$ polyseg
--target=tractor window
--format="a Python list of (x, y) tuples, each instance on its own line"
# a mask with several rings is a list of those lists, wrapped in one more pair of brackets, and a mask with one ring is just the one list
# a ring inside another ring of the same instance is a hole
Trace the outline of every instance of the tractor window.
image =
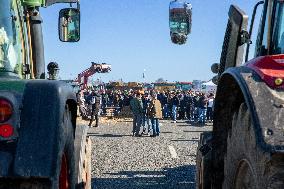
[(283, 54), (284, 52), (284, 14), (284, 4), (281, 0), (281, 2), (278, 1), (276, 6), (275, 15), (274, 25), (273, 30), (272, 47), (272, 54)]
[(264, 56), (268, 54), (269, 47), (271, 40), (269, 39), (271, 34), (272, 29), (271, 28), (271, 20), (273, 9), (273, 2), (271, 1), (266, 1), (262, 15), (262, 19), (260, 23), (257, 40), (255, 52), (255, 57), (262, 56)]
[(14, 72), (15, 69), (17, 64), (18, 58), (17, 50), (18, 46), (17, 36), (15, 23), (14, 18), (14, 12), (12, 6), (11, 1), (0, 1), (0, 70), (2, 70), (10, 72)]

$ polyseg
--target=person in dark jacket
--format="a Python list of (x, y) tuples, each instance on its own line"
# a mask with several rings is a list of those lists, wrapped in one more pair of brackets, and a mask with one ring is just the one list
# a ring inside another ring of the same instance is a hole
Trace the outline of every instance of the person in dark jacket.
[(147, 115), (147, 109), (150, 102), (150, 95), (148, 93), (144, 93), (146, 94), (142, 97), (143, 109), (143, 119), (142, 123), (143, 129), (143, 134), (147, 134), (151, 132), (151, 126), (149, 117)]
[(143, 110), (143, 105), (142, 101), (141, 96), (143, 93), (142, 91), (137, 91), (136, 95), (130, 102), (130, 107), (132, 111), (133, 115), (133, 128), (132, 133), (133, 131), (133, 136), (137, 136), (138, 137), (142, 136), (140, 132), (141, 126), (142, 126), (143, 116), (144, 111)]
[(187, 95), (186, 111), (186, 114), (188, 121), (193, 122), (194, 120), (194, 112), (196, 101), (196, 100), (192, 92), (190, 90)]
[(104, 114), (106, 113), (106, 109), (108, 102), (108, 96), (106, 92), (104, 90), (101, 95), (102, 104), (101, 107)]
[(202, 93), (201, 92), (200, 97), (198, 101), (199, 109), (199, 123), (204, 124), (205, 124), (206, 118), (207, 103), (208, 101), (204, 93)]
[(180, 102), (180, 106), (178, 107), (180, 107), (179, 112), (179, 119), (183, 120), (184, 118), (185, 120), (185, 116), (186, 110), (187, 100), (188, 100), (185, 92), (183, 90), (182, 95), (181, 93), (178, 97)]
[(163, 113), (162, 111), (163, 115), (163, 118), (166, 118), (164, 119), (168, 118), (168, 98), (167, 94), (163, 91), (162, 91), (159, 96), (158, 100), (160, 100), (160, 104), (161, 102)]
[(179, 99), (175, 93), (172, 93), (171, 96), (170, 102), (172, 109), (172, 115), (173, 123), (176, 123), (177, 115), (177, 109), (179, 105), (180, 104)]
[(101, 102), (100, 96), (97, 92), (93, 91), (92, 91), (90, 95), (87, 97), (87, 101), (91, 104), (91, 118), (89, 124), (90, 127), (92, 127), (92, 123), (95, 116), (96, 124), (95, 122), (95, 127), (98, 127), (99, 121), (99, 116), (100, 104), (100, 100)]

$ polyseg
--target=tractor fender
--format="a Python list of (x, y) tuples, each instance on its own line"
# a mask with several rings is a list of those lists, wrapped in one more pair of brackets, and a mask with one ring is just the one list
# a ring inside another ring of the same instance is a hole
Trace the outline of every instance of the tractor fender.
[(238, 110), (241, 103), (245, 102), (251, 114), (257, 146), (265, 152), (268, 152), (272, 154), (280, 153), (284, 153), (283, 135), (284, 133), (283, 127), (284, 119), (284, 91), (274, 90), (267, 86), (265, 83), (255, 71), (245, 66), (238, 67), (233, 67), (226, 70), (221, 76), (218, 84), (214, 108), (214, 118), (212, 144), (212, 165), (214, 172), (212, 180), (214, 180), (215, 184), (222, 183), (224, 164), (224, 158), (227, 148), (227, 137), (231, 130), (233, 113)]
[(284, 118), (284, 91), (271, 89), (271, 88), (267, 86), (265, 82), (261, 79), (257, 73), (250, 68), (243, 66), (245, 67), (230, 68), (223, 74), (222, 78), (226, 79), (227, 75), (231, 75), (235, 80), (240, 88), (245, 101), (249, 108), (251, 114), (254, 127), (258, 143), (263, 150), (273, 152), (284, 152), (283, 134), (284, 134), (283, 128)]
[(62, 122), (65, 109), (67, 103), (72, 112), (72, 118), (73, 126), (75, 129), (76, 111), (76, 97), (71, 87), (69, 87), (65, 82), (46, 80), (36, 80), (32, 81), (28, 81), (25, 86), (22, 103), (21, 118), (19, 132), (19, 138), (17, 143), (14, 161), (13, 172), (13, 177), (23, 177), (28, 178), (39, 177), (52, 179), (59, 175), (58, 167), (60, 166), (61, 158), (63, 151), (66, 137), (70, 131), (74, 131), (73, 136), (75, 132), (72, 128), (64, 128)]

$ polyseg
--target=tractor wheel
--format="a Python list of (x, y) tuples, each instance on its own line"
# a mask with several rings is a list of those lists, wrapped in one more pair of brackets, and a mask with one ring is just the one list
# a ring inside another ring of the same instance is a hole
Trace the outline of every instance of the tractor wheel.
[(76, 175), (77, 175), (77, 188), (80, 189), (91, 189), (91, 171), (92, 167), (91, 156), (91, 140), (87, 135), (87, 133), (88, 127), (84, 126), (77, 126), (76, 129), (75, 151), (76, 169), (78, 171)]
[(211, 183), (210, 179), (211, 163), (211, 144), (212, 132), (205, 132), (200, 135), (200, 139), (197, 150), (196, 163), (197, 170), (196, 171), (196, 189), (205, 189), (210, 188)]
[(36, 180), (36, 179), (34, 180), (21, 181), (15, 180), (1, 180), (0, 189), (50, 189), (51, 187), (51, 185), (49, 181), (47, 180)]
[(62, 122), (62, 128), (67, 130), (63, 131), (65, 138), (64, 143), (65, 143), (63, 152), (62, 152), (58, 168), (59, 173), (57, 178), (53, 180), (45, 179), (37, 179), (37, 178), (25, 180), (19, 180), (3, 181), (3, 187), (1, 182), (0, 185), (0, 189), (75, 189), (76, 184), (75, 175), (75, 169), (74, 144), (74, 135), (73, 128), (71, 120), (71, 113), (69, 110), (68, 106), (66, 106), (65, 111)]
[(244, 188), (255, 189), (277, 189), (284, 188), (284, 174), (283, 155), (281, 158), (277, 157), (273, 157), (270, 153), (264, 151), (257, 145), (255, 132), (253, 127), (250, 113), (246, 105), (247, 104), (242, 103), (238, 111), (234, 113), (232, 122), (232, 126), (231, 130), (228, 134), (227, 141), (227, 152), (224, 158), (224, 175), (223, 188), (240, 189)]
[(74, 146), (74, 134), (73, 127), (71, 119), (71, 112), (68, 107), (67, 105), (63, 117), (63, 129), (67, 129), (66, 136), (65, 144), (63, 152), (61, 156), (61, 161), (60, 165), (61, 165), (60, 169), (59, 182), (59, 189), (75, 189), (76, 183), (75, 165)]

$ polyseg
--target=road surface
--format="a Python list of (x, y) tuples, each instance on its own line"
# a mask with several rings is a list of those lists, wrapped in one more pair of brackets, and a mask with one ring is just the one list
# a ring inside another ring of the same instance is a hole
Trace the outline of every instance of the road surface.
[(195, 189), (195, 166), (196, 150), (200, 133), (212, 129), (211, 125), (203, 126), (191, 125), (184, 121), (179, 121), (175, 124), (168, 120), (161, 121), (161, 135), (155, 138), (144, 135), (141, 137), (132, 137), (132, 124), (131, 120), (108, 121), (102, 124), (97, 128), (91, 128), (89, 135), (91, 136), (93, 148), (92, 155), (92, 189), (115, 189), (117, 188), (126, 189)]

